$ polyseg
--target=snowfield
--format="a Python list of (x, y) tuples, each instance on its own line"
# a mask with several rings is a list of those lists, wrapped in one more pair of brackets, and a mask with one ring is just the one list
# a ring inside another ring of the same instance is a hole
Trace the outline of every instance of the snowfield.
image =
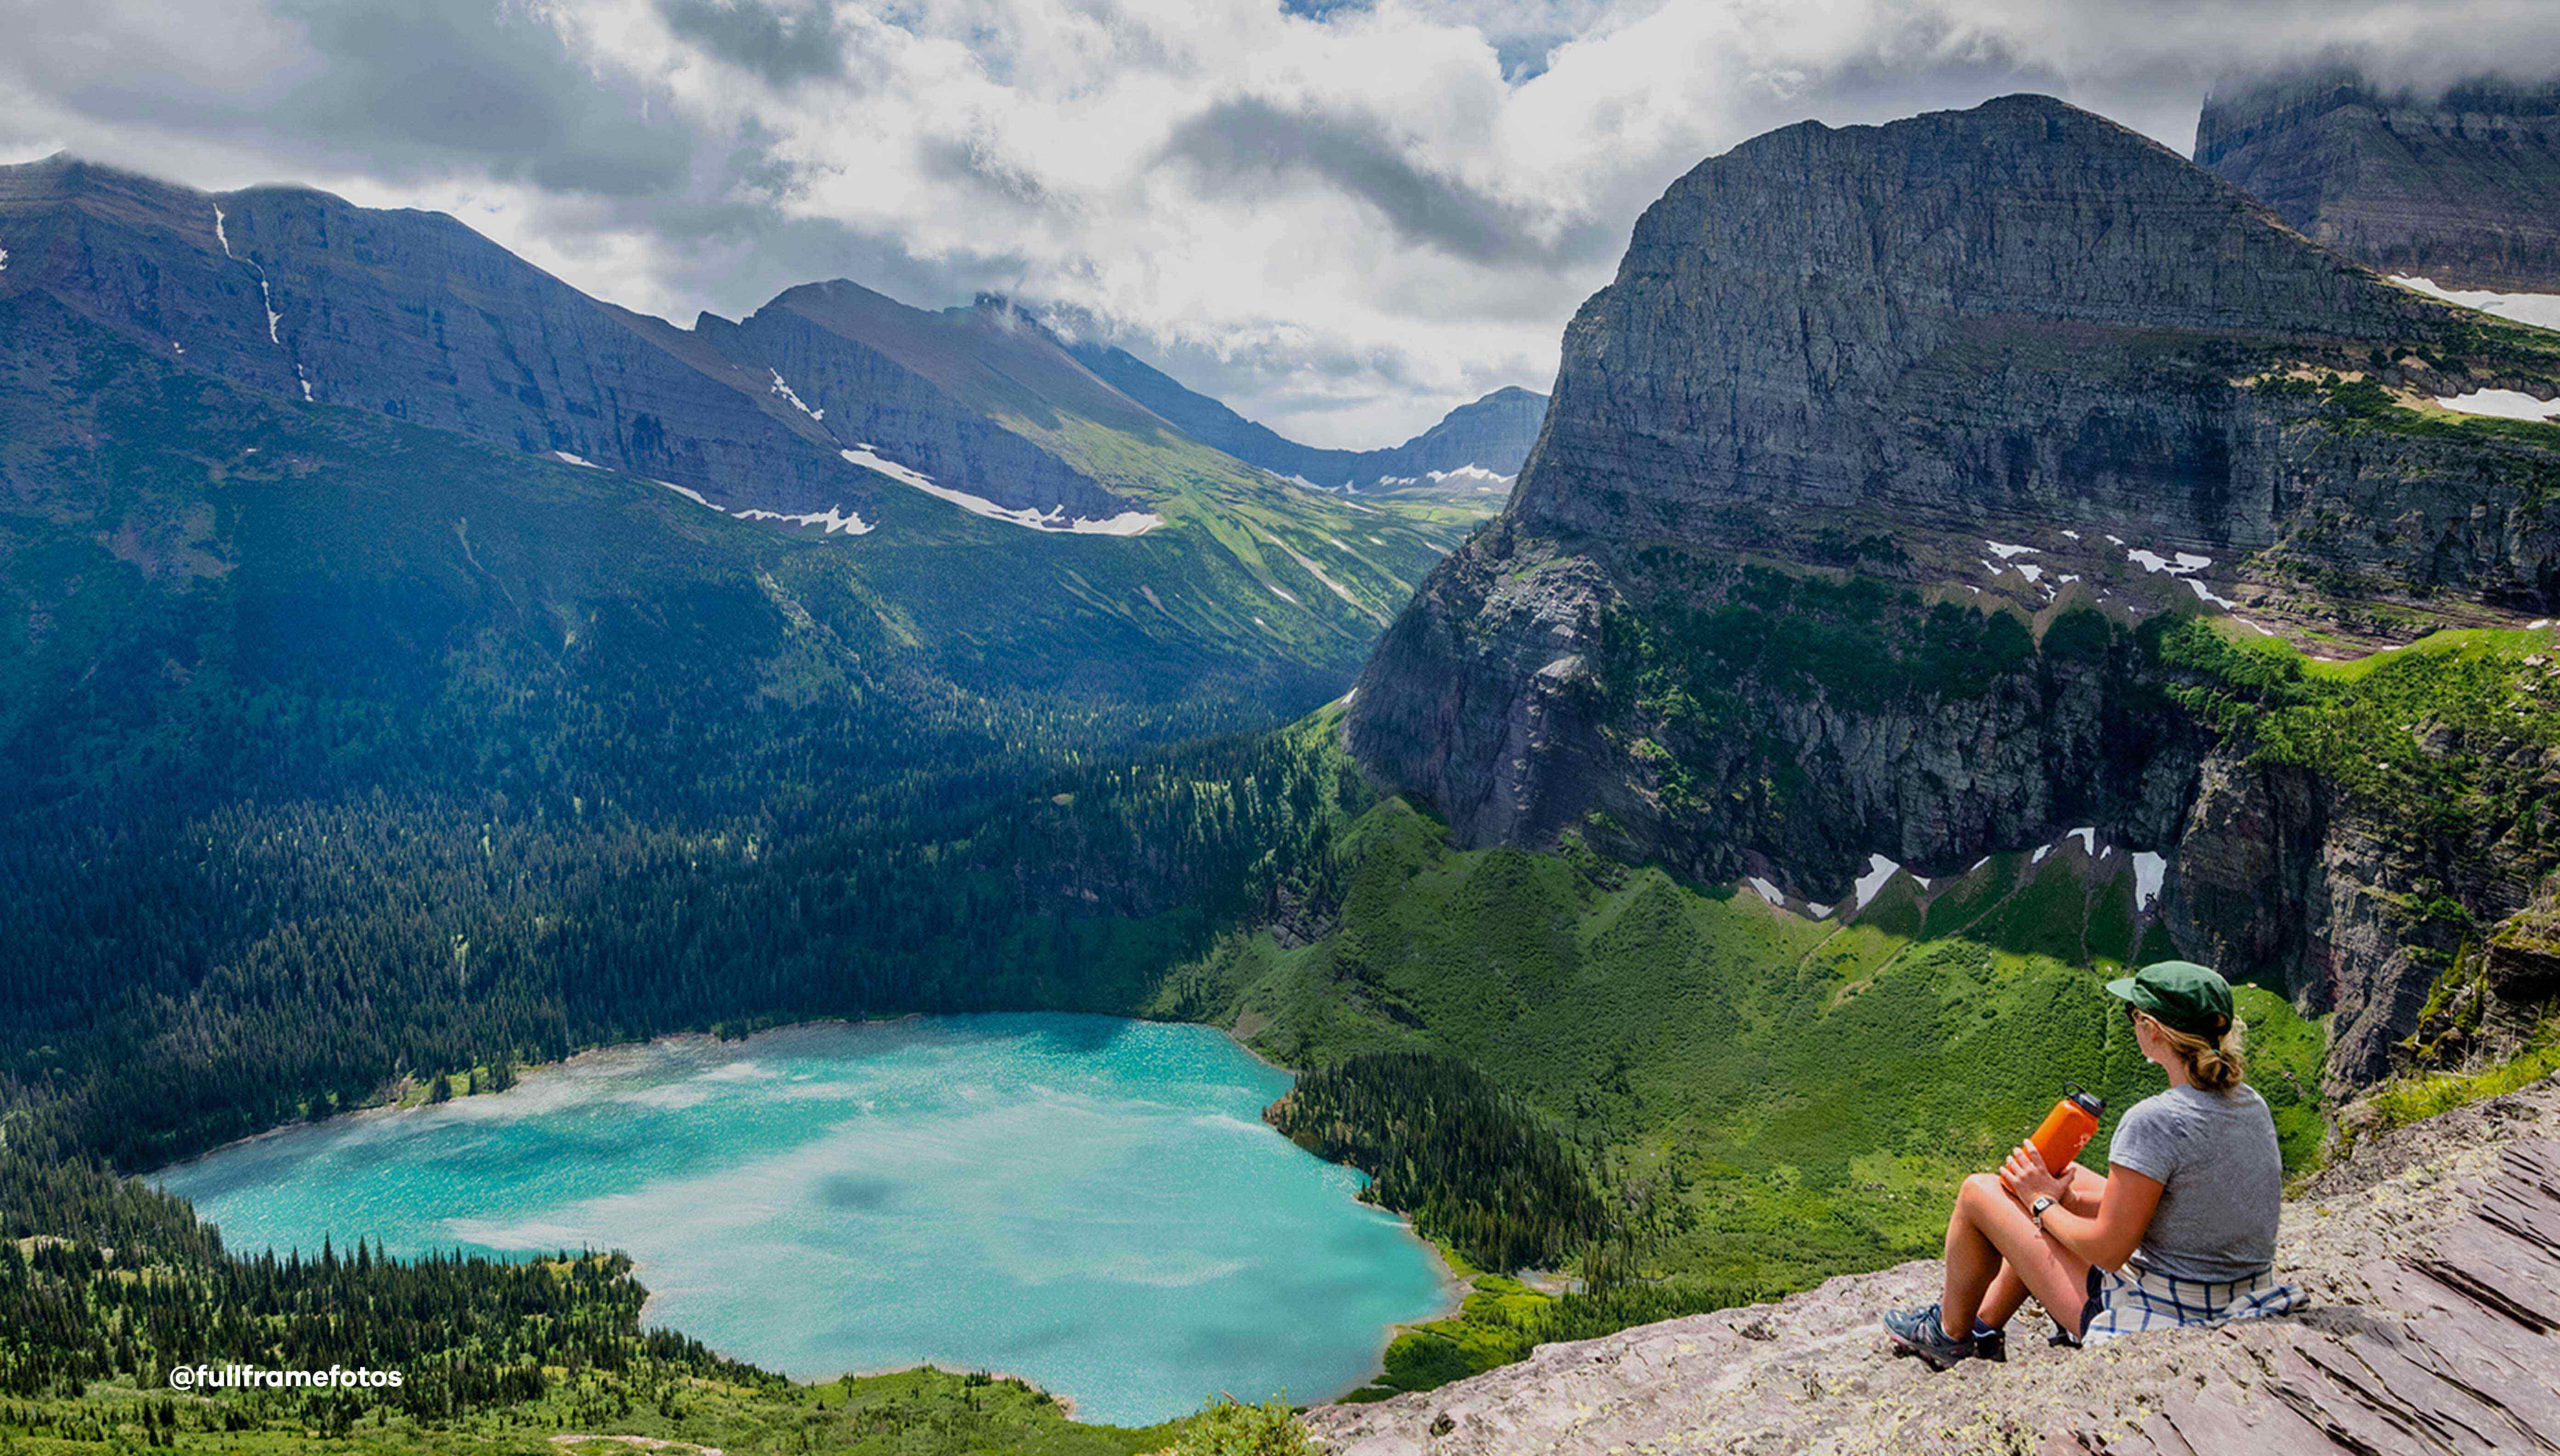
[(786, 513), (754, 509), (742, 510), (731, 513), (737, 518), (751, 520), (773, 520), (801, 526), (817, 525), (823, 527), (825, 534), (845, 533), (852, 535), (867, 534), (877, 528), (876, 524), (865, 521), (859, 512), (846, 512), (838, 505), (824, 512)]
[(2511, 321), (2545, 329), (2560, 330), (2560, 295), (2447, 289), (2424, 277), (2393, 274), (2392, 281), (2426, 294), (2457, 304), (2478, 309)]
[(1039, 530), (1066, 533), (1136, 536), (1164, 523), (1164, 517), (1151, 512), (1129, 511), (1104, 518), (1066, 517), (1062, 506), (1043, 513), (1027, 508), (1005, 508), (987, 499), (936, 484), (929, 476), (878, 454), (869, 442), (838, 452), (847, 462), (884, 476), (981, 516)]
[(2538, 399), (2521, 391), (2508, 389), (2480, 389), (2459, 395), (2439, 397), (2437, 402), (2449, 409), (2467, 414), (2520, 420), (2547, 422), (2560, 413), (2560, 400)]

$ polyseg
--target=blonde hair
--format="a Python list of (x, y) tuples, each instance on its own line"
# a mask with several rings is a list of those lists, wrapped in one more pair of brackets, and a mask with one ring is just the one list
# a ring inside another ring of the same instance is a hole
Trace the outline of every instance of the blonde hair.
[(2192, 1084), (2205, 1092), (2224, 1092), (2243, 1083), (2248, 1066), (2243, 1051), (2244, 1023), (2236, 1016), (2218, 1039), (2208, 1038), (2170, 1026), (2146, 1012), (2163, 1041), (2186, 1062)]

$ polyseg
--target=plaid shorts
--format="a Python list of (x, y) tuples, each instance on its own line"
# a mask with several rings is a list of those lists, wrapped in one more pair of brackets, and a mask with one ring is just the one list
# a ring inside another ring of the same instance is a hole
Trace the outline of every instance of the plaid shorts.
[(2238, 1280), (2217, 1283), (2188, 1280), (2127, 1266), (2125, 1271), (2090, 1270), (2091, 1299), (2084, 1316), (2081, 1344), (2091, 1345), (2126, 1335), (2189, 1325), (2205, 1325), (2291, 1313), (2305, 1302), (2293, 1286), (2275, 1283), (2271, 1270)]

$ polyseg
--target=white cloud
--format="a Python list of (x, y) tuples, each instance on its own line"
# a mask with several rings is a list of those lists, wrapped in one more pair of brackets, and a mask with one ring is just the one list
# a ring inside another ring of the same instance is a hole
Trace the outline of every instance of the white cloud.
[(2100, 3), (2094, 0), (1397, 0), (1286, 10), (1274, 0), (207, 0), (176, 19), (164, 5), (112, 0), (73, 8), (0, 0), (0, 30), (27, 41), (0, 62), (0, 146), (23, 158), (60, 145), (210, 187), (283, 176), (335, 189), (364, 204), (440, 207), (590, 291), (688, 323), (697, 308), (740, 314), (791, 281), (844, 274), (921, 304), (955, 303), (980, 287), (1090, 310), (1191, 381), (1315, 444), (1376, 445), (1413, 433), (1451, 405), (1507, 382), (1546, 388), (1570, 311), (1609, 277), (1634, 217), (1680, 172), (1753, 133), (1808, 116), (1850, 124), (2019, 89), (2054, 90), (2185, 148), (2198, 100), (2218, 70), (2359, 45), (2423, 80), (2560, 49), (2560, 8), (2506, 0)]

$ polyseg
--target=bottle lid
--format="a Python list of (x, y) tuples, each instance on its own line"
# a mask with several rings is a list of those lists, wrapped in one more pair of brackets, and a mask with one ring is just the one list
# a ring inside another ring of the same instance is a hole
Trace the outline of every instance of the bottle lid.
[(2069, 1092), (2069, 1099), (2094, 1117), (2103, 1115), (2105, 1104), (2104, 1099), (2074, 1086)]

